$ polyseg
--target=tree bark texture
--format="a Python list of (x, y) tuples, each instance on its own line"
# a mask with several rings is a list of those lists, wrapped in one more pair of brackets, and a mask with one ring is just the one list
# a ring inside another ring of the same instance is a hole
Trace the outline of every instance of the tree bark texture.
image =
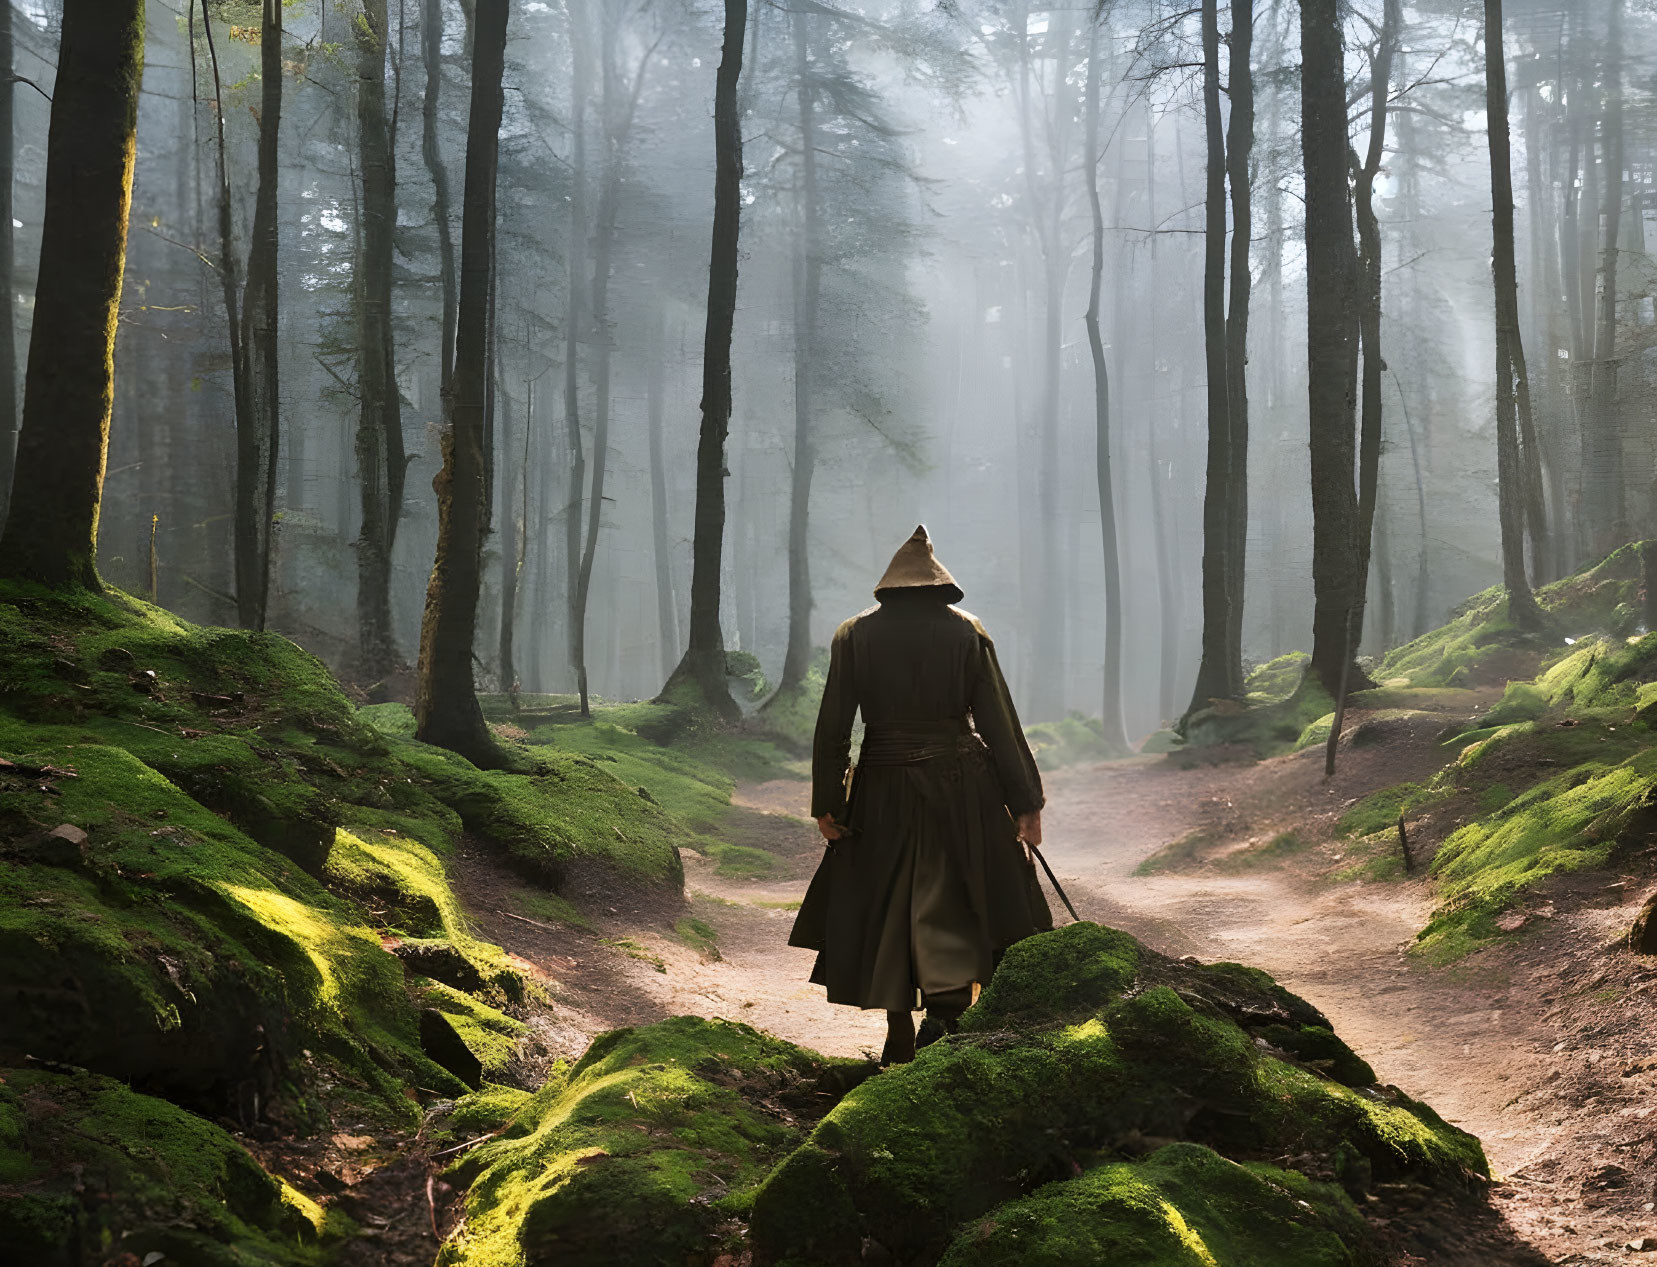
[(1100, 68), (1098, 24), (1094, 24), (1090, 41), (1086, 95), (1086, 178), (1092, 222), (1092, 256), (1088, 307), (1085, 320), (1094, 376), (1096, 480), (1100, 508), (1106, 612), (1104, 625), (1102, 723), (1104, 743), (1111, 753), (1127, 753), (1129, 749), (1123, 722), (1122, 685), (1122, 584), (1112, 465), (1110, 376), (1101, 333), (1101, 304), (1105, 230), (1097, 171), (1100, 160)]
[(1226, 162), (1232, 212), (1232, 231), (1228, 308), (1225, 327), (1230, 461), (1227, 476), (1227, 600), (1226, 671), (1234, 694), (1241, 695), (1246, 690), (1242, 667), (1242, 645), (1249, 511), (1249, 461), (1250, 411), (1247, 368), (1252, 294), (1251, 249), (1254, 223), (1252, 213), (1252, 169), (1255, 138), (1255, 89), (1251, 63), (1254, 31), (1254, 0), (1232, 0), (1232, 29), (1229, 42), (1229, 93), (1231, 110), (1226, 141)]
[(732, 409), (731, 349), (738, 282), (743, 146), (739, 90), (743, 59), (744, 29), (748, 19), (747, 0), (725, 0), (724, 46), (716, 81), (715, 110), (715, 194), (703, 360), (703, 382), (696, 476), (696, 498), (688, 648), (670, 681), (695, 680), (708, 700), (728, 716), (736, 712), (726, 681), (723, 638), (719, 618), (723, 536), (725, 525), (726, 441)]
[(795, 425), (788, 545), (789, 607), (787, 643), (778, 693), (789, 691), (803, 683), (812, 658), (810, 622), (813, 608), (809, 564), (809, 503), (815, 464), (812, 400), (815, 349), (822, 267), (816, 164), (815, 92), (809, 58), (809, 15), (805, 9), (791, 10), (801, 141), (801, 154), (796, 214), (797, 234), (795, 273), (794, 370)]
[(571, 55), (571, 180), (569, 237), (567, 247), (564, 388), (564, 405), (569, 464), (565, 517), (567, 630), (570, 670), (575, 674), (579, 694), (586, 695), (584, 625), (577, 599), (577, 578), (581, 569), (582, 547), (581, 512), (585, 495), (586, 461), (581, 425), (580, 389), (581, 345), (586, 316), (584, 276), (588, 233), (587, 196), (587, 108), (590, 75), (587, 12), (584, 3), (569, 3)]
[(1310, 460), (1313, 513), (1313, 648), (1310, 669), (1333, 696), (1339, 693), (1347, 662), (1352, 608), (1358, 600), (1357, 499), (1354, 487), (1356, 333), (1353, 298), (1353, 219), (1347, 174), (1348, 146), (1343, 40), (1338, 0), (1300, 0), (1302, 56), (1302, 137), (1306, 192)]
[(261, 53), (261, 100), (258, 129), (257, 185), (241, 318), (245, 418), (238, 416), (236, 523), (236, 588), (240, 621), (245, 628), (265, 628), (274, 540), (276, 489), (280, 445), (278, 324), (279, 298), (278, 148), (283, 89), (282, 44), (282, 0), (262, 0)]
[(422, 622), (416, 712), (417, 738), (459, 752), (481, 767), (500, 765), (502, 756), (484, 721), (475, 693), (472, 665), (480, 584), (485, 460), (483, 434), (488, 362), (488, 307), (496, 207), (495, 199), (508, 0), (475, 0), (471, 100), (467, 135), (455, 362), (448, 422), (443, 438), (443, 465), (434, 482), (439, 508), (438, 542)]
[(1189, 712), (1205, 709), (1213, 700), (1232, 698), (1241, 692), (1240, 663), (1234, 671), (1231, 661), (1233, 515), (1229, 504), (1232, 488), (1231, 469), (1236, 459), (1230, 415), (1230, 375), (1226, 321), (1227, 220), (1225, 138), (1222, 124), (1217, 0), (1202, 0), (1203, 94), (1207, 155), (1205, 249), (1203, 289), (1203, 324), (1207, 387), (1207, 459), (1203, 509), (1202, 604), (1203, 608), (1201, 660)]
[(0, 543), (0, 573), (52, 585), (100, 588), (96, 570), (96, 540), (113, 400), (114, 353), (132, 187), (144, 30), (144, 0), (65, 0), (47, 147), (47, 166), (39, 274), (12, 494)]
[(1493, 212), (1493, 266), (1496, 330), (1496, 394), (1499, 514), (1504, 582), (1507, 592), (1510, 618), (1520, 629), (1539, 629), (1542, 620), (1527, 579), (1524, 541), (1525, 491), (1516, 414), (1516, 391), (1521, 375), (1516, 358), (1522, 358), (1519, 329), (1514, 212), (1502, 0), (1484, 0), (1487, 106)]
[(1617, 342), (1619, 243), (1622, 216), (1624, 151), (1622, 63), (1623, 0), (1610, 0), (1607, 46), (1604, 67), (1605, 97), (1602, 121), (1602, 145), (1604, 176), (1603, 238), (1597, 308), (1597, 320), (1589, 387), (1591, 431), (1585, 436), (1583, 469), (1584, 509), (1589, 522), (1591, 549), (1596, 556), (1608, 553), (1626, 539), (1628, 533), (1620, 417), (1618, 411), (1618, 361)]
[(388, 20), (386, 0), (365, 0), (355, 28), (358, 57), (357, 101), (362, 173), (361, 206), (361, 249), (356, 283), (359, 320), (358, 386), (361, 402), (355, 446), (358, 466), (361, 520), (357, 544), (359, 673), (372, 681), (391, 671), (400, 661), (393, 634), (390, 599), (392, 557), (401, 511), (407, 463), (395, 369), (395, 344), (391, 305), (396, 207), (396, 178), (385, 91)]
[(421, 23), (422, 49), (426, 81), (422, 107), (422, 158), (434, 187), (433, 215), (438, 235), (442, 312), (440, 360), (440, 385), (444, 394), (449, 390), (453, 365), (458, 283), (450, 217), (450, 198), (448, 172), (441, 154), (438, 131), (442, 81), (442, 50), (444, 20), (442, 0), (423, 0)]
[(1384, 159), (1392, 65), (1402, 23), (1401, 0), (1387, 0), (1371, 68), (1370, 128), (1367, 150), (1361, 163), (1354, 157), (1354, 201), (1358, 243), (1357, 284), (1358, 333), (1362, 352), (1360, 425), (1359, 430), (1356, 608), (1352, 620), (1354, 650), (1362, 637), (1379, 486), (1379, 473), (1383, 439), (1383, 373), (1386, 367), (1381, 347), (1383, 248), (1380, 223), (1374, 208), (1374, 185)]

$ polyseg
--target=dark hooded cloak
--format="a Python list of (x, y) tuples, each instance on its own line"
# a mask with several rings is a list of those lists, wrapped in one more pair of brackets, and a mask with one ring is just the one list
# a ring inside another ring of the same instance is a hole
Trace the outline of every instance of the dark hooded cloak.
[[(799, 911), (789, 943), (819, 951), (811, 980), (826, 986), (830, 1002), (890, 1010), (908, 1010), (929, 999), (969, 1002), (974, 986), (987, 981), (1000, 951), (1033, 932), (1051, 928), (1051, 916), (1017, 834), (1015, 816), (1043, 807), (1042, 785), (989, 637), (976, 618), (954, 605), (964, 596), (920, 527), (898, 552), (875, 591), (879, 604), (841, 625), (833, 639), (829, 673), (814, 737), (812, 817), (831, 815), (851, 832), (828, 847)], [(848, 781), (852, 727), (859, 712), (866, 727), (857, 765)]]

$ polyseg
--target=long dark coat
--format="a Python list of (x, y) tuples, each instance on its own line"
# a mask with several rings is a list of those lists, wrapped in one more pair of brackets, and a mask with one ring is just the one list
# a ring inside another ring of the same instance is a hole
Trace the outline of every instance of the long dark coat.
[[(1043, 807), (1042, 785), (989, 637), (977, 620), (932, 591), (898, 590), (883, 594), (881, 604), (842, 624), (833, 639), (830, 668), (814, 740), (812, 816), (832, 815), (852, 833), (827, 848), (796, 919), (789, 943), (820, 951), (811, 979), (826, 986), (831, 1003), (906, 1011), (928, 996), (958, 994), (989, 978), (997, 951), (1053, 923), (1031, 864), (1018, 840), (1014, 817)], [(847, 774), (853, 719), (860, 710), (866, 727), (859, 763), (848, 790)]]

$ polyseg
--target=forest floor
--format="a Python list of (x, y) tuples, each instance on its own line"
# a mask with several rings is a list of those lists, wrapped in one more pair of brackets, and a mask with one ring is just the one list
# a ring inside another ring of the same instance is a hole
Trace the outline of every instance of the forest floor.
[[(1553, 890), (1519, 935), (1449, 966), (1436, 966), (1407, 951), (1434, 902), (1427, 881), (1335, 882), (1328, 875), (1341, 854), (1333, 823), (1354, 800), (1383, 786), (1432, 774), (1445, 759), (1425, 731), (1347, 753), (1334, 780), (1323, 779), (1321, 750), (1261, 762), (1144, 758), (1068, 770), (1050, 778), (1045, 851), (1083, 917), (1125, 929), (1166, 953), (1257, 964), (1317, 1005), (1378, 1074), (1483, 1139), (1495, 1174), (1494, 1205), (1506, 1226), (1467, 1245), (1463, 1228), (1414, 1226), (1396, 1262), (1635, 1263), (1657, 1248), (1653, 1163), (1657, 1161), (1657, 968), (1615, 945), (1634, 913), (1639, 877), (1608, 885), (1604, 874)], [(483, 935), (511, 949), (546, 987), (550, 1002), (533, 1021), (532, 1061), (577, 1056), (595, 1032), (684, 1012), (738, 1019), (826, 1053), (851, 1056), (878, 1050), (884, 1017), (827, 1005), (807, 979), (813, 956), (786, 945), (789, 923), (821, 850), (806, 810), (807, 785), (782, 781), (740, 787), (727, 838), (769, 851), (777, 861), (766, 874), (744, 875), (695, 855), (686, 858), (689, 911), (599, 910), (582, 927), (525, 913), (522, 884), (478, 851), (459, 861), (456, 886)], [(1219, 865), (1136, 877), (1139, 862), (1193, 830), (1204, 831)], [(1280, 864), (1227, 869), (1224, 856), (1293, 829), (1304, 848)]]
[[(1387, 1192), (1370, 1213), (1395, 1265), (1657, 1262), (1657, 965), (1618, 944), (1651, 877), (1582, 873), (1546, 890), (1511, 937), (1446, 966), (1409, 951), (1435, 902), (1431, 883), (1417, 875), (1380, 881), (1337, 878), (1351, 861), (1335, 821), (1358, 799), (1388, 785), (1429, 777), (1445, 763), (1434, 720), (1421, 717), (1360, 748), (1344, 745), (1339, 773), (1325, 781), (1322, 749), (1261, 761), (1152, 756), (1075, 768), (1049, 776), (1045, 852), (1083, 918), (1125, 929), (1163, 953), (1258, 965), (1314, 1004), (1379, 1075), (1482, 1139), (1495, 1175), (1492, 1215), (1421, 1192)], [(874, 1055), (884, 1034), (883, 1014), (830, 1006), (807, 980), (813, 954), (786, 945), (794, 911), (821, 853), (801, 780), (740, 785), (721, 839), (748, 848), (717, 859), (686, 851), (686, 902), (651, 908), (550, 902), (479, 846), (451, 860), (452, 881), (479, 934), (504, 947), (543, 991), (511, 1081), (536, 1087), (554, 1059), (576, 1059), (597, 1032), (683, 1013), (740, 1020), (831, 1056)], [(447, 1232), (457, 1212), (443, 1183), (428, 1189), (426, 1157), (404, 1145), (351, 1174), (348, 1134), (327, 1143), (329, 1161), (356, 1187), (357, 1261), (389, 1266), (430, 1262), (434, 1232)], [(1196, 831), (1200, 853), (1147, 876), (1134, 873), (1145, 859)], [(1424, 857), (1457, 822), (1426, 822), (1414, 847)], [(1293, 848), (1258, 852), (1293, 831)]]

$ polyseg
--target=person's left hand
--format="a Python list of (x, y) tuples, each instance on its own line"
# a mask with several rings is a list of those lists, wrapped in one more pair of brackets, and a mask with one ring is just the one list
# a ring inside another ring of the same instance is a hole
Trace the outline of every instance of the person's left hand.
[(825, 814), (816, 820), (821, 835), (831, 844), (846, 837), (848, 833), (846, 828), (836, 821), (832, 814)]

